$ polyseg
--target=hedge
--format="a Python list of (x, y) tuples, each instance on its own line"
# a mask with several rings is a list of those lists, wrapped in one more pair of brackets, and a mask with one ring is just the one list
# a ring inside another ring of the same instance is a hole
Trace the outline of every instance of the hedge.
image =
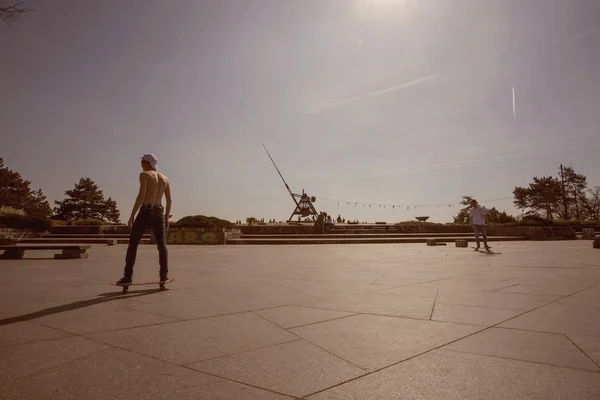
[(229, 221), (217, 218), (218, 217), (199, 215), (194, 215), (192, 216), (187, 216), (182, 218), (178, 221), (169, 225), (172, 227), (201, 228), (223, 228), (230, 229), (235, 227), (235, 225)]
[(50, 229), (52, 223), (49, 218), (36, 217), (17, 215), (2, 215), (0, 218), (0, 227), (15, 229), (22, 229), (31, 230), (37, 232), (44, 232)]
[(101, 226), (106, 224), (106, 222), (102, 220), (90, 218), (86, 219), (83, 219), (70, 221), (70, 225), (84, 225), (88, 226), (95, 225)]

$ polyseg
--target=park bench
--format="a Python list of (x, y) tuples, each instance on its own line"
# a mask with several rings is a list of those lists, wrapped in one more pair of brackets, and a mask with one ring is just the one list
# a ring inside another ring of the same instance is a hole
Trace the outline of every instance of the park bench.
[(0, 246), (0, 250), (4, 250), (4, 252), (0, 258), (1, 259), (23, 259), (25, 251), (42, 250), (62, 250), (62, 252), (54, 255), (54, 259), (63, 259), (86, 258), (90, 255), (86, 251), (92, 246), (88, 245), (61, 245), (57, 244), (51, 245), (20, 245), (12, 245)]

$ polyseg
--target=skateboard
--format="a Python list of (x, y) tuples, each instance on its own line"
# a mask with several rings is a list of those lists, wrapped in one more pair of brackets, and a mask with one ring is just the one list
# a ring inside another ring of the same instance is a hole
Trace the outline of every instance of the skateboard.
[(471, 247), (475, 250), (474, 251), (491, 253), (492, 251), (491, 252), (491, 247), (489, 247), (486, 249), (484, 248), (483, 250), (479, 249), (476, 247)]
[(136, 281), (126, 284), (119, 284), (110, 280), (108, 283), (114, 286), (121, 286), (122, 288), (122, 293), (125, 294), (127, 293), (129, 286), (138, 285), (153, 285), (158, 284), (160, 289), (163, 290), (165, 289), (165, 285), (172, 282), (176, 280), (178, 278), (171, 278), (166, 281), (150, 281), (134, 282)]

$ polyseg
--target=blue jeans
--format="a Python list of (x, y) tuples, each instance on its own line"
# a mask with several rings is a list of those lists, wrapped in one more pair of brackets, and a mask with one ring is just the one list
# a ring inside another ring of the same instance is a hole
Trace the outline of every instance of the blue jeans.
[(160, 275), (160, 281), (168, 279), (168, 254), (166, 242), (164, 208), (159, 205), (142, 205), (133, 225), (131, 232), (126, 255), (126, 264), (124, 274), (126, 278), (131, 278), (133, 274), (133, 268), (136, 260), (137, 250), (142, 237), (146, 230), (151, 228), (155, 236), (159, 253)]
[(483, 236), (484, 246), (488, 248), (487, 239), (487, 230), (485, 225), (473, 225), (473, 229), (475, 234), (476, 245), (478, 249), (480, 246), (480, 241), (479, 236), (481, 235)]

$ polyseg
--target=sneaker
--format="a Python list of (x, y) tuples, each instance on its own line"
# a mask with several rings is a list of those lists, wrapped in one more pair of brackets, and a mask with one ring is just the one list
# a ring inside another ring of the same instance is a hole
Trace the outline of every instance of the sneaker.
[(169, 278), (167, 277), (161, 277), (160, 279), (160, 283), (163, 283), (169, 280)]
[(130, 284), (132, 283), (132, 281), (131, 277), (124, 277), (117, 281), (117, 284), (121, 285)]

